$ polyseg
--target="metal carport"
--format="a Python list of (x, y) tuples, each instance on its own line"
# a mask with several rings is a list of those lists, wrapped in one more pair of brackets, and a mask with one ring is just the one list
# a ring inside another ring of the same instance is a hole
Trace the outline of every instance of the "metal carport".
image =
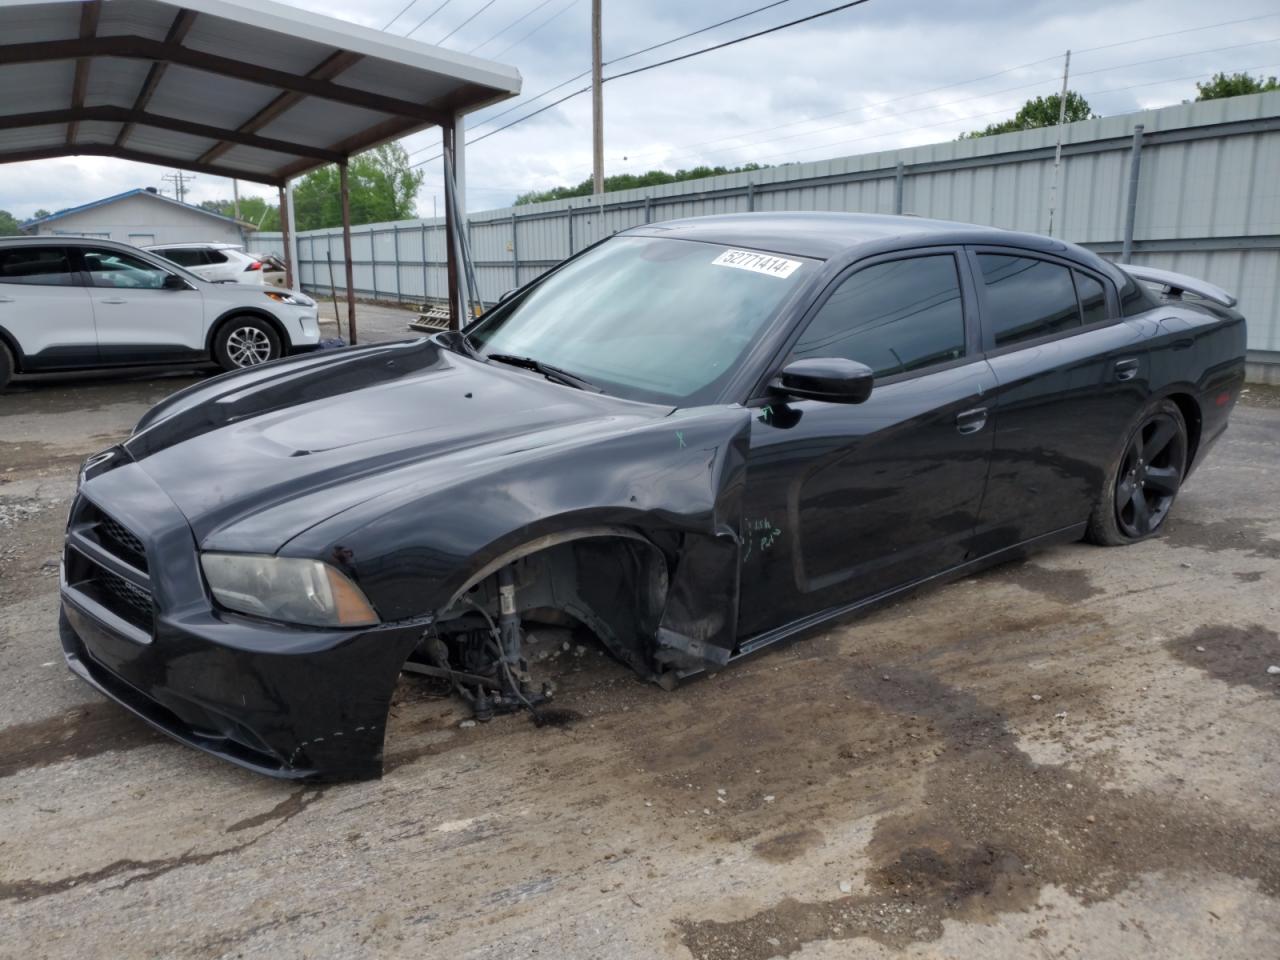
[(110, 156), (277, 186), (290, 282), (293, 270), (287, 188), (291, 180), (327, 163), (340, 166), (349, 326), (352, 342), (356, 340), (347, 166), (351, 155), (431, 126), (440, 126), (446, 159), (445, 180), (449, 291), (453, 326), (461, 321), (460, 258), (462, 117), (468, 112), (518, 94), (522, 80), (514, 68), (262, 0), (62, 0), (58, 2), (0, 0), (0, 164), (75, 155)]

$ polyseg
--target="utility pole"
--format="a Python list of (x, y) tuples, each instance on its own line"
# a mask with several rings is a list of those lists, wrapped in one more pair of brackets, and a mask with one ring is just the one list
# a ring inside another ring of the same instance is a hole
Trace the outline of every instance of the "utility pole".
[(175, 198), (180, 202), (185, 202), (186, 188), (187, 183), (196, 179), (196, 175), (190, 175), (178, 169), (172, 173), (163, 175), (161, 179), (174, 184), (174, 192)]
[(239, 193), (238, 190), (238, 179), (234, 178), (232, 179), (233, 188), (234, 219), (239, 221), (241, 217)]
[(1048, 236), (1053, 236), (1054, 218), (1057, 201), (1057, 192), (1062, 149), (1062, 139), (1068, 89), (1068, 84), (1070, 57), (1070, 50), (1067, 50), (1065, 56), (1062, 89), (1060, 100), (1053, 174), (1051, 184), (1047, 232)]
[(593, 194), (600, 195), (604, 193), (603, 121), (602, 74), (602, 0), (592, 0), (592, 100), (593, 122)]

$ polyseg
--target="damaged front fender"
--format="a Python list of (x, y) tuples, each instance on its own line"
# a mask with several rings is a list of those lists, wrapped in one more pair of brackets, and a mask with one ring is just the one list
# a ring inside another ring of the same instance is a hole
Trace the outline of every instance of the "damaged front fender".
[[(661, 596), (642, 590), (644, 635), (610, 644), (612, 651), (646, 677), (671, 669), (685, 672), (728, 660), (736, 640), (740, 516), (751, 418), (745, 408), (734, 406), (680, 411), (664, 418), (620, 419), (594, 424), (590, 443), (571, 436), (489, 462), (482, 474), (470, 468), (454, 482), (442, 484), (440, 475), (383, 494), (309, 530), (286, 545), (282, 555), (326, 556), (356, 581), (386, 621), (437, 615), (453, 606), (462, 593), (508, 562), (570, 541), (599, 542), (610, 537), (639, 539), (652, 546), (665, 566)], [(576, 547), (580, 562), (594, 569), (593, 577), (579, 578), (578, 600), (603, 624), (616, 593), (606, 588), (612, 579), (647, 576), (643, 559), (604, 564), (597, 545)]]

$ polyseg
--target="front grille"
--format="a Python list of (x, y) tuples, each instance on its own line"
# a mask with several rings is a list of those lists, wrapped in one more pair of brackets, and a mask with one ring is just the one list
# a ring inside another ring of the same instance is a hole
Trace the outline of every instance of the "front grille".
[(147, 570), (145, 550), (140, 539), (112, 517), (103, 513), (97, 525), (98, 539), (102, 546), (144, 572)]
[(95, 564), (96, 569), (94, 578), (109, 602), (104, 604), (128, 621), (145, 628), (150, 628), (153, 611), (151, 595), (149, 591)]
[(72, 509), (64, 558), (64, 570), (67, 584), (128, 623), (149, 634), (153, 631), (154, 611), (145, 546), (140, 538), (120, 522), (84, 497), (78, 497)]

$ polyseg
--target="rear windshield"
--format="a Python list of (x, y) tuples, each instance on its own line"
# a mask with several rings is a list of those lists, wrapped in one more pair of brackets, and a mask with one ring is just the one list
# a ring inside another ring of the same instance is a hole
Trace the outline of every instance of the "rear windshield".
[(634, 399), (678, 405), (712, 402), (786, 299), (817, 268), (813, 260), (672, 238), (616, 237), (585, 253), (537, 285), (510, 308), (498, 310), (467, 332), (473, 344), (484, 353), (531, 357), (590, 381), (609, 393)]

